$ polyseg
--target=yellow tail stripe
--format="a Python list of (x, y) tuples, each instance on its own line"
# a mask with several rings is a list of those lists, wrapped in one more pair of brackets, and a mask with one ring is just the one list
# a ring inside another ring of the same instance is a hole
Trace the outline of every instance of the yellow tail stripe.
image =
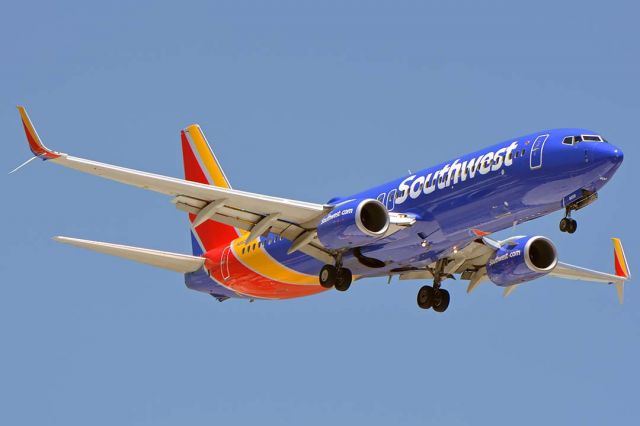
[(194, 144), (198, 154), (202, 162), (206, 168), (213, 181), (211, 184), (219, 187), (230, 188), (230, 186), (210, 148), (203, 133), (198, 125), (194, 124), (187, 127), (186, 130)]

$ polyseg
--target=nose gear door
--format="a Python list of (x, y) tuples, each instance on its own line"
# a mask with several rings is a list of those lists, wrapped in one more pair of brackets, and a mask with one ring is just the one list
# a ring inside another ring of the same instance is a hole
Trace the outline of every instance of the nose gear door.
[(544, 145), (549, 135), (545, 134), (546, 135), (541, 135), (536, 138), (532, 145), (530, 155), (530, 169), (535, 170), (533, 169), (538, 169), (542, 167), (542, 157)]

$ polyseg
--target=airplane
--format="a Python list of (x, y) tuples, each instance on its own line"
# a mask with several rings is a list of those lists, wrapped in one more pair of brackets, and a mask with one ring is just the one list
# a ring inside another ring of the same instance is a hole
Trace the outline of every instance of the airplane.
[(408, 175), (352, 195), (334, 198), (325, 203), (313, 203), (247, 192), (233, 189), (200, 127), (196, 123), (180, 131), (185, 179), (179, 179), (88, 160), (51, 150), (43, 144), (23, 106), (18, 107), (28, 144), (35, 158), (97, 176), (171, 196), (176, 208), (189, 214), (192, 255), (60, 236), (53, 238), (57, 241), (184, 274), (187, 288), (211, 295), (219, 301), (230, 299), (287, 299), (318, 294), (333, 288), (346, 292), (353, 281), (371, 277), (396, 277), (400, 280), (431, 280), (433, 285), (422, 285), (417, 296), (418, 307), (444, 313), (450, 304), (450, 293), (441, 286), (445, 280), (457, 278), (468, 281), (468, 293), (487, 280), (504, 289), (505, 297), (523, 283), (547, 276), (615, 285), (620, 304), (623, 300), (624, 285), (631, 275), (620, 239), (613, 237), (615, 274), (609, 274), (561, 262), (552, 240), (541, 235), (520, 235), (497, 241), (489, 235), (558, 211), (565, 212), (558, 226), (562, 232), (575, 233), (578, 224), (571, 214), (595, 202), (599, 190), (610, 180), (623, 161), (623, 152), (596, 132), (585, 129), (569, 128), (547, 130), (512, 139)]

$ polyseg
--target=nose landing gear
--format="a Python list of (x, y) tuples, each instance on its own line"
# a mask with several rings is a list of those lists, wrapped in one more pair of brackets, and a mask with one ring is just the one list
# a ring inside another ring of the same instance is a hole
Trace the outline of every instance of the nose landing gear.
[(579, 191), (578, 198), (573, 200), (573, 201), (565, 206), (565, 217), (560, 221), (559, 228), (561, 232), (566, 232), (573, 234), (577, 229), (577, 222), (571, 218), (571, 212), (579, 210), (591, 204), (598, 198), (598, 193), (584, 189)]
[(559, 224), (559, 228), (561, 232), (567, 232), (572, 235), (577, 229), (577, 221), (571, 218), (571, 209), (567, 206), (565, 217), (561, 220)]
[(569, 234), (573, 234), (577, 229), (577, 223), (574, 219), (568, 218), (564, 218), (560, 221), (559, 228), (561, 232), (568, 232)]

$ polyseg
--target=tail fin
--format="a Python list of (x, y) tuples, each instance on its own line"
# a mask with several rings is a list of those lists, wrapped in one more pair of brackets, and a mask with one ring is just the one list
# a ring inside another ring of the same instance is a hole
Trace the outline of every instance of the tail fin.
[[(181, 138), (185, 179), (191, 181), (226, 188), (231, 187), (219, 163), (209, 145), (201, 129), (197, 124), (193, 124), (181, 131)], [(209, 220), (197, 226), (193, 227), (195, 215), (189, 213), (189, 218), (192, 225), (191, 234), (193, 254), (199, 256), (205, 252), (219, 246), (227, 244), (239, 236), (238, 232), (234, 227), (217, 222)]]
[[(614, 245), (614, 259), (615, 269), (616, 275), (624, 278), (625, 280), (630, 278), (630, 272), (628, 264), (621, 241), (617, 238), (612, 238)], [(622, 305), (624, 298), (624, 280), (619, 282), (615, 283), (619, 301)]]

